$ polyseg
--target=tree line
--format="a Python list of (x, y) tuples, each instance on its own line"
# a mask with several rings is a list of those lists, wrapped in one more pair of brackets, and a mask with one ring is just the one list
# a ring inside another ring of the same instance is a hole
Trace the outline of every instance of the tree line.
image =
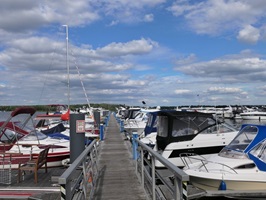
[[(91, 107), (96, 108), (102, 108), (106, 110), (112, 111), (116, 111), (116, 108), (119, 108), (120, 106), (124, 106), (126, 105), (116, 104), (112, 104), (98, 103), (96, 104), (90, 104)], [(24, 105), (26, 106), (35, 108), (38, 111), (44, 111), (44, 112), (49, 110), (50, 111), (56, 111), (56, 107), (49, 105)], [(22, 107), (22, 105), (11, 105), (7, 106), (0, 106), (0, 111), (12, 111), (16, 109), (18, 107)], [(77, 110), (84, 107), (88, 107), (88, 105), (86, 104), (76, 104), (74, 105), (70, 105), (70, 109), (73, 110)]]

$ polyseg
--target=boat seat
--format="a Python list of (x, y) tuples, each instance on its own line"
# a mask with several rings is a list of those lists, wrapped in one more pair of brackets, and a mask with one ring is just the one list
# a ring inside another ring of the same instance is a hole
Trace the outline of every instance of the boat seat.
[(25, 171), (29, 171), (34, 172), (34, 178), (36, 184), (38, 182), (38, 178), (37, 174), (39, 169), (41, 169), (44, 164), (45, 168), (45, 172), (47, 173), (47, 159), (48, 153), (50, 148), (48, 147), (41, 151), (38, 156), (37, 159), (32, 159), (29, 161), (25, 163), (20, 163), (18, 169), (18, 182), (20, 182), (21, 174), (22, 172), (25, 173)]

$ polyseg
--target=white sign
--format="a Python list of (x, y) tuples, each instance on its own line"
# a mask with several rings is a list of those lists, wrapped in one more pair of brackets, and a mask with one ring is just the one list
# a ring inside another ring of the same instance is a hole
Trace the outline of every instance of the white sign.
[(76, 133), (84, 133), (85, 131), (85, 120), (76, 120)]

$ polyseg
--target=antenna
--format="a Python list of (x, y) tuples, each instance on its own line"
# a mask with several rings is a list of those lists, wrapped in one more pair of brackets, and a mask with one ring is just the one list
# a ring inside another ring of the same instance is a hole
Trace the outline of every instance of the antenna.
[(67, 73), (67, 79), (68, 95), (68, 109), (70, 109), (70, 82), (69, 73), (69, 69), (68, 54), (68, 25), (63, 25), (66, 29), (66, 57)]

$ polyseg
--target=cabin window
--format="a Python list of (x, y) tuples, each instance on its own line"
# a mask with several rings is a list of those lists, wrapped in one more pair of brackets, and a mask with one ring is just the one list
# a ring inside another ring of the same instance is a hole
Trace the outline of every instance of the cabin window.
[(255, 167), (256, 165), (254, 163), (250, 163), (250, 164), (241, 165), (235, 168), (236, 169), (251, 169)]
[(234, 130), (232, 130), (228, 127), (223, 124), (216, 124), (214, 125), (209, 127), (200, 133), (209, 134), (225, 133), (231, 132)]
[(197, 130), (192, 128), (193, 127), (191, 127), (186, 123), (185, 123), (182, 121), (178, 119), (174, 119), (173, 121), (172, 132), (172, 136), (175, 137), (183, 136), (187, 135), (191, 135), (197, 133)]
[(157, 132), (158, 136), (163, 137), (167, 137), (168, 133), (168, 117), (166, 116), (160, 116), (158, 117), (158, 121)]

